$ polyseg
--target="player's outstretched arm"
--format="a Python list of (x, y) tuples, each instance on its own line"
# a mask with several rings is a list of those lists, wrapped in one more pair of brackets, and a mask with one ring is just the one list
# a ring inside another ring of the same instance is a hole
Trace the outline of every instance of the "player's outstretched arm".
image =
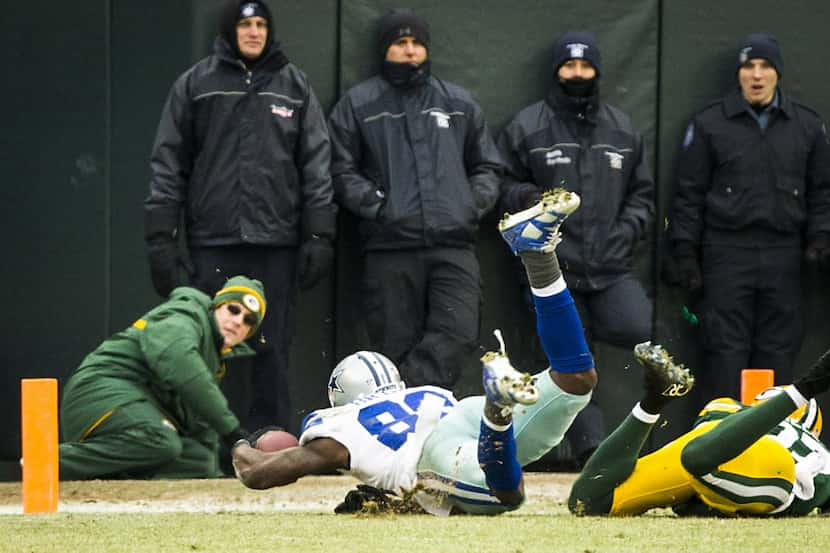
[(234, 469), (239, 480), (247, 487), (254, 489), (266, 489), (291, 484), (303, 476), (317, 474), (324, 474), (349, 467), (349, 452), (341, 443), (329, 438), (319, 438), (304, 445), (273, 452), (263, 452), (244, 443), (235, 447), (232, 452)]

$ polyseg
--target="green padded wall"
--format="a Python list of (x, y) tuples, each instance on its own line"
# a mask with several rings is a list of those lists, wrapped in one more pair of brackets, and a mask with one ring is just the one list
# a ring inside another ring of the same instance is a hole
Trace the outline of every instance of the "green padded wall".
[(5, 74), (2, 108), (3, 134), (0, 150), (4, 179), (2, 228), (6, 243), (0, 278), (3, 282), (0, 297), (9, 312), (2, 322), (0, 415), (5, 422), (0, 440), (0, 458), (16, 459), (19, 455), (19, 378), (59, 376), (106, 332), (110, 285), (108, 270), (108, 153), (108, 41), (109, 33), (108, 2), (100, 0), (69, 5), (55, 3), (46, 18), (43, 11), (22, 3), (7, 4), (0, 26), (4, 46), (0, 55)]
[[(74, 5), (50, 1), (50, 17), (33, 19), (23, 5), (9, 7), (1, 24), (4, 39), (2, 58), (11, 78), (6, 82), (3, 106), (4, 133), (0, 157), (5, 174), (3, 231), (10, 238), (6, 255), (16, 263), (2, 263), (3, 301), (21, 314), (13, 320), (4, 317), (0, 414), (9, 422), (0, 436), (0, 460), (19, 458), (19, 378), (49, 376), (64, 380), (89, 350), (159, 301), (150, 283), (143, 241), (143, 204), (149, 180), (149, 156), (163, 103), (174, 79), (210, 50), (219, 0), (116, 2), (102, 0)], [(336, 95), (337, 0), (317, 0), (300, 3), (286, 1), (271, 2), (278, 20), (276, 29), (290, 58), (306, 71), (322, 103), (328, 108)], [(333, 279), (302, 295), (298, 304), (298, 334), (292, 356), (297, 367), (292, 387), (297, 405), (320, 405), (325, 399), (324, 383), (331, 366), (333, 339)], [(0, 480), (10, 471), (5, 464), (0, 467)], [(305, 386), (305, 377), (318, 385)]]
[[(632, 115), (652, 150), (657, 126), (658, 8), (657, 0), (639, 0), (622, 4), (610, 1), (595, 1), (586, 3), (523, 1), (519, 10), (515, 5), (494, 0), (471, 3), (420, 0), (407, 4), (431, 24), (430, 56), (435, 76), (465, 86), (480, 103), (495, 134), (503, 127), (520, 108), (541, 98), (552, 83), (550, 67), (551, 48), (556, 37), (564, 31), (589, 29), (596, 33), (603, 58), (602, 96)], [(536, 333), (517, 286), (514, 261), (495, 230), (497, 217), (494, 212), (482, 225), (478, 251), (482, 269), (484, 296), (480, 342), (483, 350), (498, 347), (491, 330), (501, 328), (512, 360), (518, 367), (535, 372), (547, 366), (542, 353), (532, 346)], [(373, 0), (346, 0), (342, 4), (340, 73), (344, 89), (376, 72), (381, 55), (376, 48), (375, 23), (392, 3)], [(338, 355), (342, 356), (365, 343), (365, 333), (359, 324), (360, 309), (357, 279), (361, 269), (356, 246), (348, 244), (348, 256), (342, 259), (338, 284)], [(639, 389), (639, 380), (630, 383), (630, 353), (599, 344), (596, 353), (602, 379), (597, 394), (601, 403), (608, 406), (611, 422), (622, 417)], [(458, 396), (482, 393), (477, 358), (471, 358), (457, 387)], [(648, 284), (651, 280), (651, 258), (648, 246), (643, 246), (637, 270)]]
[[(111, 295), (109, 332), (114, 332), (128, 325), (160, 300), (151, 286), (143, 236), (143, 202), (148, 193), (149, 174), (149, 158), (162, 108), (170, 87), (177, 76), (202, 55), (191, 46), (193, 9), (190, 2), (166, 2), (162, 0), (141, 2), (112, 2), (111, 69), (111, 168), (109, 221), (111, 232), (110, 247)], [(152, 37), (164, 37), (163, 41)]]

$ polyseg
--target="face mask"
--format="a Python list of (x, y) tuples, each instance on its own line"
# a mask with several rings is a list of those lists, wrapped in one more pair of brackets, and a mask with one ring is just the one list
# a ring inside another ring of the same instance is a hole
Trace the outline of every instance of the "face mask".
[(384, 61), (381, 70), (385, 79), (396, 88), (408, 89), (423, 85), (430, 75), (430, 61), (426, 60), (421, 64), (416, 66), (408, 63), (399, 63)]
[(578, 78), (566, 79), (568, 80), (562, 79), (559, 80), (560, 85), (564, 91), (568, 96), (579, 97), (581, 98), (590, 96), (594, 94), (596, 86), (596, 78), (588, 79)]

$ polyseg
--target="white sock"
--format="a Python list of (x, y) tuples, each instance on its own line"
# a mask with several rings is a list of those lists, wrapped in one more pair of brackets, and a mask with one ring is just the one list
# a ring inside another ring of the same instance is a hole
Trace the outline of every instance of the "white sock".
[(631, 412), (632, 416), (640, 421), (648, 424), (652, 424), (656, 423), (660, 416), (660, 414), (652, 414), (647, 412), (643, 410), (639, 402), (634, 406)]
[(540, 297), (549, 297), (560, 293), (566, 289), (567, 285), (563, 276), (560, 276), (556, 281), (542, 288), (535, 288), (531, 287), (531, 290), (534, 295)]

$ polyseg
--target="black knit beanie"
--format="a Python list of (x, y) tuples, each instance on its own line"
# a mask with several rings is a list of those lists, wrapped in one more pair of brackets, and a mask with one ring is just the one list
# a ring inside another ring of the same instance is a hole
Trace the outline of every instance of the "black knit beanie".
[(381, 60), (385, 58), (390, 45), (400, 38), (407, 36), (412, 36), (420, 42), (428, 49), (429, 48), (430, 34), (429, 27), (426, 21), (415, 14), (412, 10), (404, 8), (396, 8), (390, 10), (380, 19), (378, 27), (379, 32), (378, 37), (379, 41), (378, 44), (381, 56)]
[(601, 70), (601, 56), (597, 44), (595, 35), (590, 32), (565, 32), (556, 42), (553, 51), (553, 71), (555, 76), (558, 72), (559, 68), (567, 61), (571, 59), (583, 59), (591, 63), (599, 77)]
[(783, 60), (780, 48), (777, 39), (772, 35), (768, 33), (754, 33), (746, 36), (742, 41), (739, 51), (737, 69), (749, 60), (756, 58), (761, 58), (766, 60), (774, 67), (780, 79), (783, 69)]

